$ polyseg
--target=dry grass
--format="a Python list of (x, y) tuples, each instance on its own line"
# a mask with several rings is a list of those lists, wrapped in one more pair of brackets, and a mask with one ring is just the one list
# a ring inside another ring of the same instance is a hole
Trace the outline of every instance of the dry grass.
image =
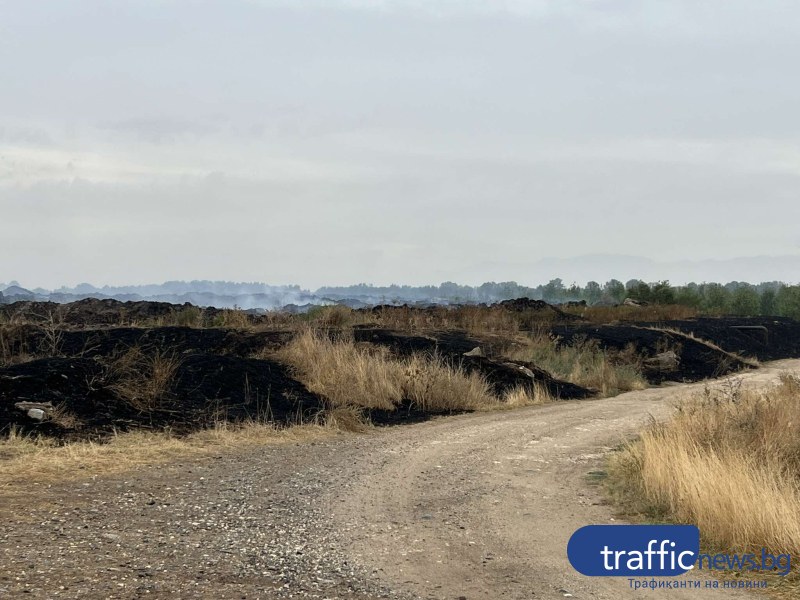
[(591, 323), (602, 324), (612, 323), (618, 321), (658, 321), (679, 320), (697, 317), (700, 313), (696, 308), (680, 305), (648, 305), (639, 307), (633, 306), (610, 306), (580, 307), (564, 308), (564, 312), (581, 316)]
[[(327, 332), (307, 328), (277, 353), (278, 358), (291, 365), (297, 376), (310, 390), (325, 398), (334, 410), (363, 408), (393, 410), (404, 400), (410, 401), (417, 409), (433, 413), (440, 413), (465, 410), (490, 410), (534, 405), (554, 401), (543, 386), (534, 386), (530, 389), (518, 388), (498, 397), (480, 374), (466, 372), (460, 365), (450, 363), (439, 355), (417, 354), (404, 358), (393, 357), (387, 348), (355, 343), (347, 336), (333, 337)], [(352, 415), (346, 416), (348, 421), (352, 422)]]
[[(17, 319), (14, 323), (0, 324), (0, 367), (28, 362), (37, 358), (61, 356), (61, 350), (63, 339), (63, 331), (59, 316), (55, 313), (37, 319), (36, 323), (25, 323)], [(39, 339), (34, 352), (28, 347), (29, 337), (35, 334)]]
[(249, 314), (239, 309), (223, 309), (214, 319), (212, 325), (215, 327), (220, 327), (238, 329), (251, 329), (253, 322), (253, 320)]
[(372, 325), (400, 331), (462, 330), (472, 333), (513, 333), (539, 325), (553, 323), (557, 316), (557, 312), (549, 310), (533, 310), (516, 312), (497, 306), (449, 306), (443, 305), (426, 308), (419, 308), (404, 306), (384, 306), (374, 310), (355, 310), (339, 305), (314, 307), (307, 314), (293, 315), (289, 325), (298, 326), (302, 329), (308, 326), (326, 328), (346, 328), (358, 325)]
[[(500, 306), (453, 306), (441, 305), (423, 309), (405, 306), (386, 306), (373, 310), (355, 310), (337, 305), (315, 308), (304, 315), (295, 315), (289, 324), (343, 328), (359, 325), (369, 324), (401, 331), (461, 330), (477, 334), (497, 333), (504, 334), (514, 334), (518, 332), (535, 331), (563, 320), (554, 309), (513, 311)], [(624, 321), (657, 321), (678, 320), (696, 317), (699, 313), (696, 309), (679, 305), (651, 305), (640, 307), (628, 306), (606, 307), (563, 307), (562, 312), (582, 317), (591, 323), (603, 324)]]
[(299, 377), (309, 390), (326, 398), (332, 407), (339, 407), (353, 405), (366, 408), (391, 409), (402, 400), (401, 378), (399, 374), (399, 365), (388, 358), (388, 348), (357, 346), (349, 339), (332, 339), (323, 332), (305, 329), (286, 346), (278, 351), (278, 357), (293, 367)]
[(138, 411), (150, 412), (159, 408), (163, 401), (167, 399), (177, 370), (180, 365), (180, 360), (174, 353), (158, 351), (148, 354), (138, 347), (134, 347), (121, 354), (116, 356), (106, 362), (106, 386)]
[(778, 387), (764, 391), (746, 390), (733, 381), (719, 391), (706, 390), (705, 394), (680, 404), (672, 419), (662, 424), (654, 424), (613, 459), (611, 467), (612, 490), (629, 510), (653, 517), (694, 524), (700, 528), (704, 543), (717, 550), (736, 552), (755, 551), (765, 547), (776, 553), (800, 555), (800, 378), (786, 374)]
[(131, 471), (139, 466), (165, 463), (176, 457), (203, 456), (267, 444), (293, 443), (323, 438), (337, 434), (337, 428), (327, 425), (301, 425), (280, 429), (269, 424), (254, 422), (234, 425), (222, 422), (211, 428), (180, 437), (164, 432), (133, 431), (119, 434), (102, 443), (83, 441), (60, 445), (53, 439), (22, 435), (13, 429), (0, 443), (0, 490), (13, 488), (19, 484), (29, 485)]
[(296, 315), (295, 322), (300, 324), (307, 323), (313, 326), (343, 328), (368, 321), (366, 312), (355, 311), (343, 305), (316, 306), (304, 314)]
[[(312, 307), (307, 313), (295, 314), (276, 311), (254, 317), (240, 310), (230, 309), (210, 320), (198, 309), (186, 308), (158, 321), (158, 325), (175, 325), (227, 327), (242, 329), (282, 327), (301, 330), (307, 327), (344, 329), (358, 325), (374, 325), (400, 331), (425, 331), (454, 329), (479, 334), (494, 333), (511, 334), (521, 331), (531, 331), (557, 322), (561, 319), (555, 310), (534, 310), (512, 311), (499, 306), (476, 306), (472, 305), (454, 306), (442, 305), (422, 309), (408, 306), (385, 306), (375, 310), (355, 310), (342, 305)], [(653, 305), (644, 307), (575, 307), (562, 309), (566, 313), (581, 316), (593, 323), (609, 323), (617, 321), (661, 321), (694, 317), (699, 313), (696, 309), (675, 305)]]
[(25, 342), (26, 339), (24, 326), (5, 324), (0, 326), (0, 367), (27, 362), (35, 358), (29, 351)]
[(590, 340), (578, 341), (571, 345), (561, 344), (559, 339), (544, 331), (538, 331), (523, 337), (515, 338), (517, 343), (504, 353), (509, 359), (532, 362), (559, 378), (586, 387), (598, 390), (602, 396), (611, 396), (627, 391), (647, 388), (647, 383), (641, 372), (641, 359), (633, 345), (621, 352), (600, 349), (596, 341)]
[(502, 407), (510, 408), (516, 408), (550, 403), (555, 400), (547, 388), (539, 384), (535, 384), (532, 390), (519, 387), (509, 391), (504, 394)]
[[(458, 305), (443, 305), (426, 308), (399, 306), (385, 306), (375, 310), (354, 310), (342, 305), (312, 307), (307, 313), (295, 314), (282, 311), (272, 311), (259, 315), (252, 315), (238, 308), (226, 309), (220, 311), (193, 306), (175, 306), (171, 312), (160, 316), (134, 319), (123, 310), (114, 326), (143, 328), (171, 326), (182, 326), (195, 328), (222, 327), (243, 330), (303, 329), (308, 326), (326, 328), (347, 328), (358, 325), (374, 325), (401, 331), (422, 331), (455, 329), (477, 334), (497, 333), (506, 334), (534, 330), (560, 321), (559, 312), (550, 309), (514, 311), (498, 306)], [(689, 318), (699, 315), (696, 309), (676, 305), (654, 305), (643, 307), (562, 307), (563, 312), (582, 317), (592, 323), (610, 323), (618, 321), (658, 321)], [(0, 313), (0, 325), (35, 325), (48, 328), (57, 336), (67, 319), (69, 306), (64, 305), (46, 314), (35, 314), (23, 312), (8, 314)], [(71, 327), (82, 327), (74, 322)], [(54, 347), (59, 341), (54, 338)]]
[(70, 412), (62, 405), (59, 405), (47, 411), (47, 422), (55, 425), (65, 430), (77, 430), (82, 426), (82, 422), (77, 416)]
[(460, 410), (476, 410), (496, 407), (499, 403), (498, 399), (493, 395), (487, 381), (477, 373), (467, 373), (461, 366), (448, 364), (442, 357), (436, 355), (430, 356), (414, 355), (398, 363), (402, 372), (401, 386), (403, 397), (412, 401), (418, 408), (427, 412), (442, 412)]
[(354, 406), (341, 406), (343, 407), (332, 408), (326, 411), (325, 416), (325, 424), (330, 428), (348, 432), (363, 433), (371, 429), (372, 425), (365, 420), (360, 409)]
[[(301, 329), (308, 326), (326, 328), (346, 328), (358, 325), (374, 325), (399, 331), (461, 330), (476, 334), (498, 333), (505, 334), (535, 330), (559, 321), (559, 315), (554, 309), (513, 311), (500, 306), (482, 306), (470, 305), (452, 306), (444, 305), (422, 308), (403, 306), (384, 306), (374, 310), (354, 310), (341, 305), (315, 307), (305, 314), (270, 313), (256, 320), (262, 326), (281, 326)], [(643, 307), (575, 307), (562, 309), (566, 313), (581, 316), (593, 323), (608, 323), (618, 321), (660, 321), (693, 317), (699, 313), (695, 309), (674, 305), (654, 305)]]
[(172, 316), (170, 324), (187, 327), (202, 327), (204, 324), (204, 310), (195, 306), (189, 306), (178, 309)]
[(478, 375), (465, 373), (459, 366), (447, 364), (441, 357), (416, 355), (403, 359), (393, 358), (387, 348), (355, 343), (347, 336), (331, 337), (327, 332), (306, 328), (276, 354), (279, 358), (290, 365), (307, 388), (323, 397), (335, 408), (352, 406), (362, 408), (392, 410), (405, 399), (410, 400), (420, 409), (432, 412), (444, 412), (456, 410), (472, 410), (499, 403), (486, 381)]
[[(373, 318), (380, 326), (401, 331), (420, 331), (442, 329), (454, 329), (467, 331), (473, 333), (513, 333), (521, 328), (523, 321), (523, 313), (514, 313), (500, 307), (458, 306), (459, 307), (439, 306), (423, 310), (405, 307), (385, 307), (371, 313)], [(550, 318), (552, 313), (545, 311), (540, 316)], [(528, 314), (528, 319), (533, 318)]]

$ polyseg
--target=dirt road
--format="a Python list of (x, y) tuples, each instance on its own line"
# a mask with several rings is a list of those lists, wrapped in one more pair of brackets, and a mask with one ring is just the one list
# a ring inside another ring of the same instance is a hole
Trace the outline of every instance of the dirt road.
[[(633, 591), (625, 578), (586, 578), (573, 571), (566, 560), (566, 542), (574, 530), (586, 524), (613, 523), (613, 509), (605, 505), (591, 474), (603, 468), (605, 454), (653, 417), (663, 417), (677, 398), (702, 388), (703, 384), (648, 389), (602, 400), (559, 403), (539, 408), (462, 416), (308, 444), (267, 447), (245, 454), (143, 469), (124, 477), (73, 481), (42, 490), (42, 504), (16, 508), (17, 520), (4, 523), (0, 535), (0, 597), (71, 598), (470, 598), (755, 598), (755, 593), (724, 590)], [(743, 376), (748, 385), (769, 385), (781, 370), (800, 370), (800, 360), (778, 362)]]

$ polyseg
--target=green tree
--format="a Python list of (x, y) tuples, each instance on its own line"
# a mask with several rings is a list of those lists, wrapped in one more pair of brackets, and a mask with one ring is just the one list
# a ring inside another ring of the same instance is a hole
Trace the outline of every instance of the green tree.
[(766, 316), (773, 316), (777, 314), (776, 292), (772, 289), (765, 289), (761, 295), (760, 300), (760, 314)]
[(760, 299), (758, 293), (751, 286), (742, 286), (734, 290), (731, 296), (731, 301), (730, 308), (732, 313), (739, 315), (746, 315), (750, 316), (759, 314), (760, 310)]
[(601, 297), (603, 292), (601, 287), (599, 283), (595, 281), (589, 281), (586, 285), (584, 289), (584, 296), (586, 300), (590, 305), (598, 301)]
[(800, 320), (800, 286), (783, 286), (778, 291), (776, 297), (777, 312), (781, 316), (789, 317)]
[(703, 299), (696, 286), (685, 286), (677, 288), (675, 292), (675, 303), (680, 305), (698, 308), (702, 305)]
[(548, 302), (560, 302), (564, 300), (565, 288), (563, 282), (559, 277), (551, 281), (543, 287), (543, 299)]
[(719, 283), (710, 283), (703, 286), (704, 305), (706, 309), (713, 312), (722, 313), (730, 312), (731, 292)]
[(629, 297), (637, 301), (650, 302), (652, 298), (651, 289), (649, 285), (641, 280), (637, 282), (628, 282), (627, 287), (627, 292)]
[(625, 299), (627, 292), (624, 284), (620, 280), (612, 279), (604, 285), (604, 293), (612, 300), (616, 302), (621, 302)]
[(655, 303), (660, 304), (675, 304), (675, 294), (674, 290), (667, 280), (654, 283), (650, 290), (650, 300)]
[(582, 288), (575, 283), (573, 283), (566, 291), (565, 299), (575, 300), (583, 298), (583, 292)]

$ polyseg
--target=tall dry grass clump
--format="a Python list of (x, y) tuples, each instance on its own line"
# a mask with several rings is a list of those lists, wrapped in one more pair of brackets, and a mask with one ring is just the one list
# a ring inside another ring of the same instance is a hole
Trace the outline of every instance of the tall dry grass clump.
[(498, 401), (492, 393), (486, 380), (477, 373), (468, 373), (459, 365), (448, 364), (441, 356), (414, 355), (398, 363), (403, 370), (402, 387), (404, 397), (410, 400), (422, 410), (432, 412), (443, 412), (453, 410), (475, 410), (496, 405)]
[(313, 308), (306, 313), (298, 316), (300, 321), (315, 326), (340, 328), (350, 326), (360, 321), (359, 316), (361, 314), (346, 306), (340, 305), (331, 305), (327, 306), (318, 306)]
[(709, 389), (701, 396), (682, 403), (670, 421), (653, 425), (616, 457), (611, 470), (613, 488), (623, 501), (636, 510), (699, 526), (704, 541), (715, 548), (740, 552), (767, 548), (777, 553), (800, 554), (800, 378), (784, 374), (778, 387), (760, 392), (745, 390), (733, 383), (716, 392)]
[(333, 407), (356, 405), (366, 408), (391, 409), (403, 399), (398, 366), (388, 358), (388, 349), (376, 347), (357, 346), (350, 338), (344, 337), (331, 338), (326, 332), (306, 328), (278, 352), (278, 357), (293, 367), (299, 377), (309, 390), (326, 398)]
[(579, 348), (572, 348), (573, 362), (573, 369), (566, 378), (574, 383), (589, 388), (598, 390), (603, 397), (613, 396), (624, 392), (643, 389), (648, 386), (638, 366), (634, 363), (619, 362), (611, 359), (607, 353), (595, 348)]
[(181, 361), (174, 353), (157, 351), (147, 354), (140, 347), (134, 347), (121, 354), (112, 358), (105, 364), (107, 387), (136, 410), (147, 412), (158, 409), (168, 396)]
[(364, 408), (392, 410), (404, 400), (410, 400), (420, 409), (432, 412), (477, 409), (498, 403), (498, 399), (493, 395), (487, 382), (478, 374), (465, 372), (460, 366), (448, 364), (442, 357), (417, 355), (406, 358), (394, 358), (386, 348), (355, 344), (352, 339), (344, 335), (332, 337), (327, 332), (308, 328), (303, 330), (288, 344), (278, 352), (278, 357), (290, 365), (309, 390), (323, 396), (334, 408), (352, 406)]

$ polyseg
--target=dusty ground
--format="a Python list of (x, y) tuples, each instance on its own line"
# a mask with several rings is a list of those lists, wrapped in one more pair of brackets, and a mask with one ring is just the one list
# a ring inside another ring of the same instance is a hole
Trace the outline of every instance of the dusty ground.
[[(575, 401), (515, 411), (467, 415), (311, 444), (267, 447), (239, 454), (145, 468), (125, 476), (72, 481), (38, 489), (34, 500), (3, 489), (3, 525), (0, 534), (0, 597), (56, 598), (448, 598), (636, 598), (640, 597), (705, 598), (756, 597), (751, 591), (633, 592), (624, 578), (585, 578), (572, 571), (564, 554), (568, 537), (581, 525), (613, 522), (613, 509), (605, 505), (590, 475), (603, 467), (604, 454), (653, 416), (664, 416), (675, 399), (704, 385), (694, 384), (650, 389), (601, 400)], [(768, 385), (782, 369), (800, 370), (800, 360), (789, 360), (743, 375), (750, 385)]]

